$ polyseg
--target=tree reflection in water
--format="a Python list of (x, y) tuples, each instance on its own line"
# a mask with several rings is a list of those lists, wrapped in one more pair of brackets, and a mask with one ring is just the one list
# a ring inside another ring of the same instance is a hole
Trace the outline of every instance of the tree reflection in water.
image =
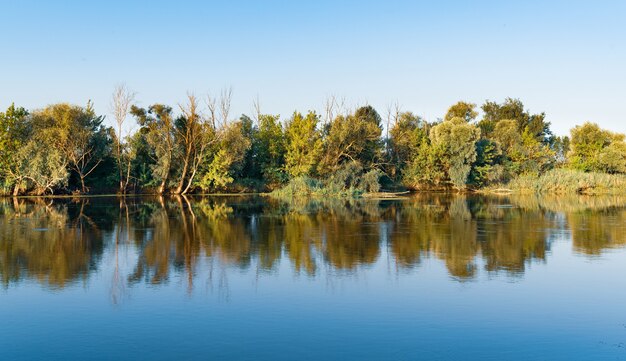
[[(228, 297), (228, 269), (251, 270), (257, 274), (277, 272), (282, 260), (290, 263), (292, 273), (314, 277), (326, 269), (336, 273), (357, 274), (363, 267), (375, 264), (384, 252), (396, 268), (408, 270), (419, 266), (424, 258), (436, 258), (444, 262), (450, 275), (459, 281), (476, 278), (483, 263), (485, 271), (521, 276), (530, 262), (549, 262), (547, 254), (554, 239), (570, 239), (575, 253), (596, 256), (609, 249), (626, 245), (626, 199), (618, 197), (496, 197), (431, 194), (415, 196), (405, 200), (352, 200), (300, 201), (289, 204), (263, 197), (215, 197), (199, 198), (175, 197), (42, 199), (5, 199), (0, 201), (0, 280), (5, 288), (24, 280), (33, 280), (47, 287), (59, 289), (85, 280), (111, 259), (112, 278), (110, 291), (113, 304), (119, 302), (127, 288), (139, 283), (157, 285), (169, 282), (173, 275), (183, 280), (189, 293), (193, 291), (198, 273), (208, 274), (207, 284), (209, 288), (217, 287), (221, 295)], [(136, 254), (131, 272), (122, 273), (119, 264), (121, 255)]]

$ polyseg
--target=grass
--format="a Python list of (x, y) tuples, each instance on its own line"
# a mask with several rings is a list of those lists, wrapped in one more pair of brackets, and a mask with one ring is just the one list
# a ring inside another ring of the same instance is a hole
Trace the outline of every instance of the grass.
[(626, 194), (626, 175), (620, 174), (613, 174), (599, 173), (562, 169), (553, 169), (540, 176), (523, 175), (512, 180), (507, 184), (492, 186), (483, 190), (487, 192), (506, 192), (524, 194), (584, 194), (588, 195), (607, 194)]

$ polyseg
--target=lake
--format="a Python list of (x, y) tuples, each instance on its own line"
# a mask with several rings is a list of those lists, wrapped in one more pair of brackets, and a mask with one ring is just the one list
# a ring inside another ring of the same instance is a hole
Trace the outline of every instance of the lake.
[(498, 360), (626, 360), (626, 198), (615, 197), (459, 196), (434, 194), (395, 200), (334, 200), (285, 202), (263, 197), (236, 196), (184, 198), (126, 197), (0, 199), (0, 360), (108, 360), (112, 359), (215, 360), (450, 360), (467, 359)]

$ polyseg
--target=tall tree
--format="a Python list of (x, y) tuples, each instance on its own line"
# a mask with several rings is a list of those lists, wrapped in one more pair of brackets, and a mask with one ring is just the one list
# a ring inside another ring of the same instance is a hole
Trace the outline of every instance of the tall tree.
[(285, 131), (286, 141), (285, 167), (289, 175), (293, 177), (304, 176), (302, 175), (310, 176), (313, 172), (322, 148), (322, 143), (320, 135), (317, 129), (319, 121), (319, 116), (314, 112), (310, 112), (304, 117), (300, 112), (295, 112), (289, 121), (287, 122)]
[(202, 130), (202, 120), (198, 110), (198, 103), (195, 95), (188, 94), (188, 104), (185, 106), (179, 105), (184, 114), (176, 119), (176, 138), (182, 157), (182, 168), (179, 180), (174, 192), (176, 194), (182, 194), (185, 189), (188, 173), (195, 158), (196, 148), (198, 140), (201, 136)]
[(18, 195), (24, 174), (20, 170), (18, 158), (20, 149), (28, 142), (29, 128), (27, 122), (28, 111), (22, 107), (16, 107), (12, 103), (5, 112), (0, 112), (0, 178), (2, 178), (6, 186), (12, 186), (14, 195)]
[(154, 164), (151, 170), (153, 177), (159, 184), (157, 190), (158, 194), (163, 194), (165, 192), (171, 171), (175, 148), (174, 135), (175, 137), (174, 122), (172, 116), (172, 108), (168, 106), (160, 104), (154, 104), (147, 110), (133, 105), (130, 112), (134, 116), (141, 127), (140, 133), (145, 134), (145, 140), (153, 150), (146, 152), (154, 157)]
[(183, 167), (178, 186), (175, 191), (176, 194), (185, 194), (190, 191), (194, 183), (195, 178), (212, 144), (217, 141), (217, 136), (215, 128), (213, 128), (214, 121), (208, 121), (199, 113), (198, 106), (198, 101), (196, 97), (190, 94), (186, 105), (181, 107), (182, 115), (177, 122), (178, 137), (183, 154)]
[(119, 193), (125, 193), (129, 183), (132, 159), (129, 155), (129, 150), (123, 143), (123, 127), (126, 120), (135, 97), (135, 93), (131, 92), (125, 85), (121, 84), (114, 88), (114, 90), (111, 101), (111, 110), (113, 113), (117, 128), (115, 149), (119, 175)]
[(435, 126), (430, 131), (430, 139), (433, 146), (443, 148), (444, 160), (450, 180), (455, 187), (461, 189), (466, 187), (472, 164), (476, 159), (476, 143), (480, 138), (480, 129), (472, 124), (468, 124), (465, 119), (456, 117)]
[(286, 134), (284, 134), (279, 115), (261, 114), (258, 117), (258, 122), (257, 143), (256, 147), (257, 155), (257, 161), (260, 167), (261, 176), (270, 184), (280, 184), (284, 179), (285, 158), (286, 148)]

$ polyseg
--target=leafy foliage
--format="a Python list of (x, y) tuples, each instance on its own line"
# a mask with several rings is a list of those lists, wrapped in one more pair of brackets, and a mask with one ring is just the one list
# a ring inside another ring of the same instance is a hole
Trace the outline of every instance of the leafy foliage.
[(209, 114), (204, 113), (198, 100), (191, 94), (177, 112), (172, 107), (157, 103), (145, 108), (130, 106), (130, 113), (140, 127), (121, 141), (113, 130), (103, 124), (104, 117), (96, 115), (90, 102), (84, 107), (62, 103), (29, 112), (13, 105), (0, 114), (0, 178), (3, 194), (34, 194), (102, 192), (106, 190), (181, 194), (196, 192), (279, 190), (275, 193), (289, 196), (308, 195), (356, 196), (368, 192), (379, 192), (382, 184), (395, 188), (457, 190), (484, 188), (533, 189), (539, 191), (604, 191), (621, 183), (626, 170), (626, 135), (601, 129), (597, 124), (587, 123), (572, 129), (571, 136), (556, 137), (552, 134), (544, 113), (534, 114), (526, 109), (520, 100), (508, 98), (502, 103), (487, 101), (480, 107), (482, 114), (480, 118), (475, 104), (461, 101), (451, 106), (441, 120), (430, 122), (411, 112), (396, 112), (383, 143), (381, 117), (372, 106), (363, 106), (350, 113), (328, 116), (325, 124), (321, 124), (320, 116), (312, 110), (305, 114), (296, 111), (284, 124), (278, 115), (256, 113), (254, 120), (244, 114), (237, 120), (229, 119), (229, 93), (224, 93), (219, 104), (211, 97), (207, 103)]
[(345, 162), (356, 162), (368, 170), (379, 163), (382, 155), (382, 141), (381, 137), (382, 129), (380, 116), (370, 105), (358, 109), (352, 114), (346, 116), (342, 115), (335, 118), (325, 129), (323, 141), (323, 153), (317, 168), (319, 174), (323, 176), (335, 173)]
[(287, 123), (285, 132), (286, 140), (285, 167), (288, 174), (293, 177), (304, 176), (311, 176), (314, 171), (317, 162), (322, 149), (322, 143), (320, 134), (317, 129), (319, 121), (319, 116), (314, 112), (309, 112), (304, 118), (301, 113), (295, 112), (289, 122)]
[(581, 126), (576, 126), (571, 132), (571, 139), (569, 157), (569, 164), (572, 168), (588, 172), (591, 171), (611, 173), (626, 173), (626, 146), (624, 134), (617, 134), (609, 131), (603, 130), (596, 124), (592, 123), (586, 123)]

